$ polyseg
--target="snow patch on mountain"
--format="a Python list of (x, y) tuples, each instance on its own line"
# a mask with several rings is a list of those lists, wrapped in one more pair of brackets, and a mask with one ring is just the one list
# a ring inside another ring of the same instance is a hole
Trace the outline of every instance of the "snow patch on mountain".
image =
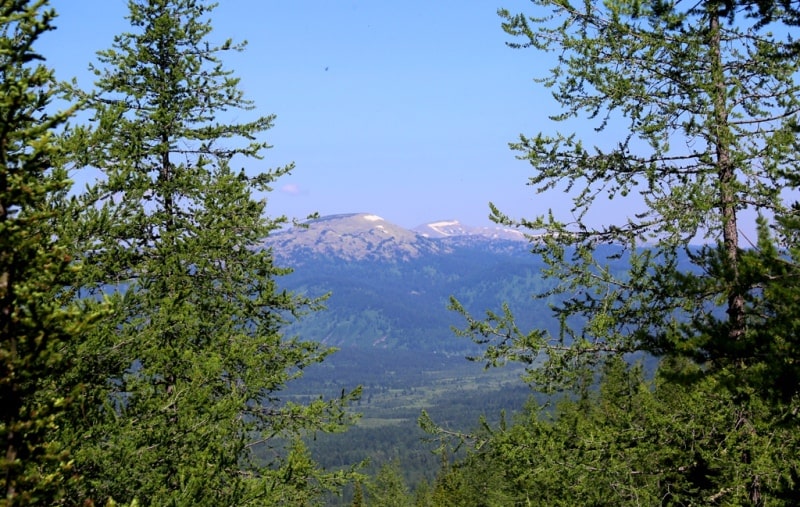
[(499, 250), (512, 250), (519, 249), (525, 238), (519, 231), (508, 229), (464, 226), (456, 220), (441, 220), (409, 230), (385, 220), (378, 215), (366, 213), (353, 213), (325, 216), (307, 222), (304, 227), (294, 228), (274, 233), (264, 240), (264, 246), (272, 249), (276, 257), (282, 259), (293, 257), (297, 259), (299, 255), (315, 255), (355, 260), (379, 259), (401, 263), (428, 254), (448, 254), (459, 248), (470, 245)]
[(421, 236), (432, 239), (453, 238), (469, 237), (474, 238), (481, 238), (502, 240), (525, 241), (526, 239), (524, 234), (514, 229), (495, 227), (476, 227), (466, 226), (455, 220), (441, 220), (416, 227), (413, 231)]
[(422, 236), (430, 237), (424, 230), (426, 228), (435, 233), (434, 237), (444, 237), (456, 235), (464, 235), (468, 233), (462, 225), (456, 220), (450, 220), (446, 221), (439, 221), (426, 224), (421, 232)]
[(437, 228), (441, 228), (451, 226), (460, 226), (460, 223), (456, 220), (451, 220), (449, 221), (442, 221), (429, 223), (428, 226), (435, 229)]

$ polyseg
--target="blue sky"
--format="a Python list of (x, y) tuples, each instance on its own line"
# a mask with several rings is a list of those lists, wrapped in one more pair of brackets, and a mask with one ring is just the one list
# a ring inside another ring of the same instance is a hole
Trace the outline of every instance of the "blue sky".
[[(277, 114), (276, 126), (264, 136), (274, 147), (260, 163), (270, 167), (296, 162), (294, 173), (277, 182), (269, 200), (269, 214), (301, 217), (318, 210), (322, 215), (352, 212), (369, 212), (406, 227), (451, 217), (472, 225), (488, 225), (488, 202), (492, 201), (510, 215), (532, 217), (564, 202), (564, 196), (539, 197), (526, 184), (531, 169), (507, 147), (520, 134), (554, 129), (546, 117), (556, 109), (548, 91), (532, 81), (548, 69), (547, 55), (508, 48), (496, 11), (499, 6), (517, 12), (531, 9), (527, 0), (465, 1), (452, 0), (391, 2), (376, 0), (224, 0), (212, 14), (213, 41), (249, 41), (244, 53), (226, 55), (225, 65), (241, 78), (241, 87), (258, 108), (252, 115)], [(109, 48), (114, 35), (128, 30), (126, 0), (50, 0), (59, 15), (56, 32), (48, 34), (39, 48), (61, 80), (75, 77), (87, 89), (93, 82), (86, 69), (98, 50)]]

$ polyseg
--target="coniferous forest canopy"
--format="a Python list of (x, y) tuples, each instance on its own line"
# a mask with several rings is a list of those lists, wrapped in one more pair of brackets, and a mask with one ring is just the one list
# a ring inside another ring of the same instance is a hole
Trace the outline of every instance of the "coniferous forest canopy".
[[(364, 368), (364, 376), (332, 385), (320, 374), (338, 355), (322, 343), (287, 331), (324, 307), (324, 298), (285, 290), (282, 281), (291, 271), (260, 244), (288, 221), (261, 198), (292, 165), (258, 173), (239, 170), (243, 160), (264, 157), (273, 120), (245, 97), (224, 56), (246, 48), (235, 40), (211, 41), (214, 5), (198, 0), (129, 0), (129, 29), (91, 59), (96, 81), (90, 90), (57, 79), (36, 42), (54, 27), (55, 13), (46, 0), (0, 0), (0, 439), (0, 505), (765, 505), (795, 505), (800, 494), (800, 216), (797, 173), (800, 48), (790, 35), (800, 23), (800, 3), (794, 0), (606, 1), (533, 0), (527, 12), (498, 11), (511, 48), (561, 110), (540, 131), (521, 135), (511, 146), (529, 165), (531, 192), (567, 192), (571, 206), (523, 219), (490, 205), (493, 221), (526, 232), (545, 281), (530, 286), (548, 314), (532, 319), (506, 304), (479, 310), (455, 296), (449, 306), (458, 323), (453, 340), (472, 340), (471, 359), (500, 373), (497, 393), (483, 418), (464, 407), (468, 384), (451, 393), (440, 380), (418, 387)], [(372, 441), (378, 433), (400, 453), (376, 447), (366, 456), (344, 452), (334, 442)], [(621, 222), (597, 221), (596, 209), (609, 199), (634, 211)], [(569, 131), (575, 121), (590, 122), (606, 135), (597, 147)], [(75, 188), (70, 178), (86, 170), (102, 175), (84, 188)], [(542, 70), (535, 58), (544, 51), (559, 54), (555, 68)], [(415, 361), (420, 377), (446, 363)], [(740, 231), (755, 216), (756, 239)], [(242, 122), (220, 122), (233, 109)], [(413, 420), (414, 434), (393, 422)], [(350, 352), (342, 360), (370, 362)]]

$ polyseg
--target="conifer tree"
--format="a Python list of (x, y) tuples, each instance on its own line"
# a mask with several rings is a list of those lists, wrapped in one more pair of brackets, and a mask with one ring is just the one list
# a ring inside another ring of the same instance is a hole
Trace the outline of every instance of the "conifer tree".
[(381, 466), (373, 480), (367, 486), (369, 497), (368, 504), (378, 507), (400, 507), (412, 504), (412, 497), (402, 475), (398, 459)]
[(354, 489), (353, 500), (351, 504), (352, 507), (364, 507), (364, 496), (363, 489), (361, 481), (356, 481), (354, 485)]
[[(583, 116), (596, 120), (597, 144), (568, 133), (524, 135), (513, 146), (535, 171), (529, 182), (540, 192), (564, 190), (572, 197), (572, 209), (551, 211), (532, 219), (512, 219), (493, 207), (496, 221), (525, 228), (535, 237), (536, 250), (550, 266), (546, 274), (559, 282), (555, 290), (540, 296), (565, 295), (555, 306), (554, 315), (562, 324), (559, 334), (517, 330), (511, 313), (492, 314), (485, 322), (470, 317), (466, 334), (487, 345), (486, 358), (495, 363), (508, 358), (531, 363), (541, 357), (546, 365), (531, 371), (531, 380), (542, 387), (568, 385), (582, 366), (590, 366), (606, 354), (639, 351), (704, 356), (716, 367), (725, 368), (726, 357), (712, 353), (694, 328), (681, 325), (722, 314), (723, 340), (734, 349), (747, 330), (745, 303), (752, 288), (742, 281), (741, 254), (752, 243), (742, 232), (756, 224), (746, 219), (758, 213), (777, 217), (791, 212), (784, 199), (785, 191), (797, 186), (792, 174), (797, 164), (798, 60), (791, 56), (792, 39), (768, 33), (752, 4), (709, 1), (693, 5), (622, 0), (600, 4), (545, 0), (534, 2), (549, 14), (531, 18), (502, 11), (505, 31), (524, 40), (511, 46), (563, 52), (555, 68), (539, 81), (549, 88), (564, 112), (550, 119), (563, 122)], [(601, 199), (607, 200), (625, 216), (611, 222)], [(781, 20), (781, 9), (765, 4), (763, 12)], [(690, 244), (707, 243), (713, 247), (699, 251)], [(710, 276), (711, 263), (723, 264)]]
[[(572, 200), (569, 210), (552, 210), (532, 219), (513, 219), (492, 207), (497, 222), (526, 228), (558, 287), (540, 296), (551, 301), (560, 332), (519, 329), (509, 308), (482, 320), (466, 314), (456, 300), (452, 305), (468, 318), (463, 333), (485, 346), (482, 358), (492, 365), (515, 359), (529, 365), (527, 380), (544, 391), (583, 388), (601, 366), (641, 351), (662, 357), (655, 394), (638, 393), (636, 407), (603, 412), (612, 405), (602, 391), (619, 387), (620, 374), (601, 378), (601, 397), (585, 397), (585, 408), (561, 413), (553, 426), (538, 423), (520, 431), (525, 441), (545, 431), (552, 446), (548, 450), (494, 438), (499, 459), (516, 459), (539, 470), (563, 466), (573, 490), (565, 492), (548, 472), (541, 483), (528, 482), (519, 493), (555, 486), (546, 502), (597, 503), (612, 495), (620, 503), (766, 504), (791, 505), (800, 485), (797, 465), (800, 361), (794, 329), (797, 318), (797, 206), (789, 203), (797, 188), (799, 96), (797, 46), (784, 27), (797, 25), (797, 2), (646, 2), (622, 0), (573, 4), (567, 0), (540, 0), (535, 18), (501, 11), (506, 32), (523, 40), (510, 45), (558, 53), (557, 65), (540, 82), (551, 89), (563, 112), (550, 119), (567, 122), (585, 117), (596, 122), (597, 135), (582, 139), (571, 133), (524, 135), (513, 146), (535, 171), (529, 182), (539, 192), (566, 191)], [(560, 455), (559, 463), (545, 463), (536, 457)], [(758, 229), (758, 239), (744, 231)]]
[(56, 92), (56, 84), (51, 70), (45, 66), (35, 47), (40, 36), (53, 29), (54, 12), (44, 0), (2, 0), (0, 4), (0, 164), (0, 440), (0, 505), (45, 505), (57, 501), (67, 478), (71, 476), (69, 449), (59, 445), (54, 436), (65, 406), (70, 403), (75, 393), (57, 382), (57, 374), (67, 366), (62, 348), (76, 339), (90, 326), (91, 316), (73, 307), (62, 306), (53, 300), (51, 291), (65, 283), (70, 267), (70, 257), (61, 239), (53, 236), (49, 225), (52, 217), (47, 204), (50, 196), (68, 187), (64, 172), (53, 165), (58, 153), (54, 132), (67, 118), (68, 113), (54, 113), (51, 102)]
[(93, 114), (88, 126), (73, 129), (64, 142), (74, 156), (74, 166), (97, 169), (102, 176), (75, 201), (76, 213), (63, 225), (63, 236), (72, 238), (81, 272), (73, 285), (85, 300), (105, 295), (115, 311), (83, 347), (74, 352), (79, 359), (70, 376), (88, 380), (84, 398), (63, 438), (82, 445), (75, 466), (89, 479), (84, 488), (72, 491), (73, 501), (136, 501), (148, 505), (266, 505), (294, 496), (290, 490), (316, 484), (332, 489), (341, 477), (323, 474), (302, 453), (286, 452), (282, 443), (306, 431), (341, 430), (346, 419), (342, 406), (356, 393), (342, 393), (342, 399), (301, 405), (280, 401), (279, 391), (305, 367), (321, 360), (331, 351), (318, 344), (282, 335), (283, 324), (318, 306), (317, 302), (281, 290), (275, 279), (289, 270), (275, 266), (270, 251), (258, 248), (261, 241), (285, 220), (265, 217), (265, 200), (254, 197), (292, 166), (256, 173), (234, 165), (260, 159), (268, 145), (260, 138), (275, 118), (265, 115), (240, 124), (230, 120), (254, 108), (238, 88), (238, 79), (222, 67), (220, 56), (244, 46), (214, 37), (208, 15), (214, 6), (198, 0), (130, 0), (128, 17), (133, 31), (116, 36), (112, 48), (99, 53), (94, 92), (73, 91)]

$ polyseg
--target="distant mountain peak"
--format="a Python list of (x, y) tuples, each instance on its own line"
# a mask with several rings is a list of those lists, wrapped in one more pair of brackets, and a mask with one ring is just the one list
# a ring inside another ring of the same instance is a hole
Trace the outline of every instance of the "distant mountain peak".
[(458, 220), (446, 220), (444, 221), (432, 222), (426, 225), (433, 228), (445, 227), (454, 227), (452, 226), (460, 227), (461, 225)]
[(375, 214), (365, 213), (347, 213), (328, 215), (323, 216), (310, 220), (310, 223), (345, 220), (348, 219), (360, 219), (368, 221), (386, 221), (381, 217)]
[(331, 256), (351, 260), (406, 260), (437, 250), (437, 245), (434, 245), (414, 232), (387, 221), (378, 215), (367, 213), (352, 213), (324, 216), (307, 222), (303, 226), (272, 234), (265, 242), (265, 246), (271, 247), (277, 256), (282, 257), (294, 256), (301, 254)]
[(523, 240), (524, 236), (516, 231), (488, 227), (478, 228), (465, 226), (456, 220), (443, 220), (427, 224), (410, 230), (392, 223), (377, 215), (369, 213), (351, 213), (324, 216), (309, 221), (302, 226), (271, 234), (264, 244), (273, 250), (278, 257), (296, 257), (300, 255), (314, 255), (331, 256), (355, 261), (366, 260), (406, 261), (428, 254), (446, 254), (452, 252), (455, 246), (473, 242), (490, 243), (496, 240)]
[(423, 236), (436, 238), (437, 237), (445, 237), (459, 235), (466, 235), (467, 231), (458, 220), (441, 220), (443, 221), (432, 222), (416, 227), (414, 230)]
[(457, 220), (441, 220), (416, 227), (414, 231), (425, 237), (432, 238), (441, 238), (465, 236), (476, 236), (488, 239), (497, 239), (517, 241), (527, 241), (524, 234), (514, 229), (495, 227), (474, 227), (463, 225)]

